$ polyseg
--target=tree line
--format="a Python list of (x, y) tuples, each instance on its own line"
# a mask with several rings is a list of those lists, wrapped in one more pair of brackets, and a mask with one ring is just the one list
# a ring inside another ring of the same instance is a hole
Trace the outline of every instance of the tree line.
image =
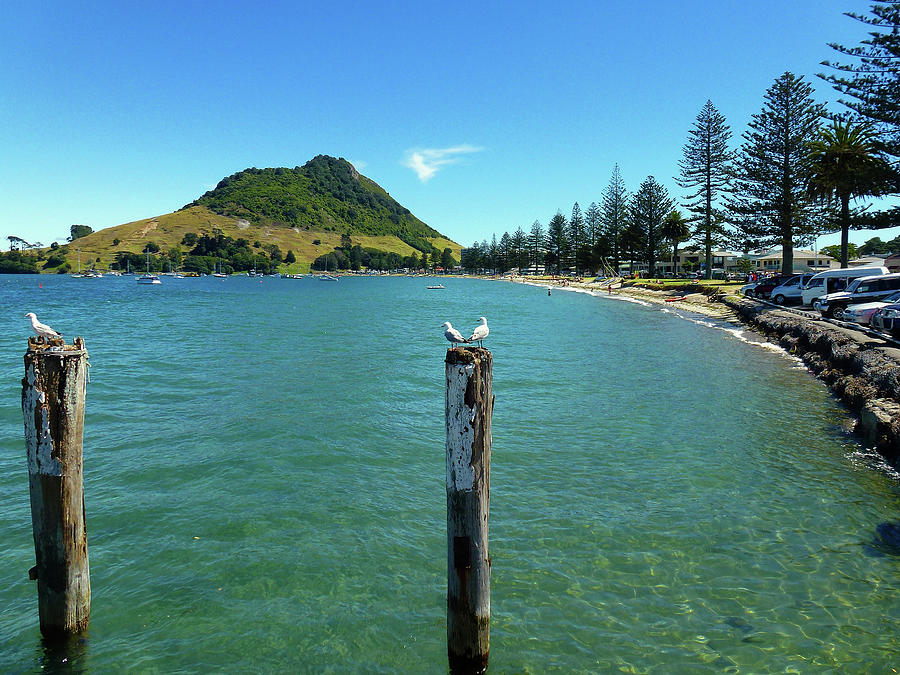
[(722, 246), (744, 252), (781, 247), (784, 273), (793, 273), (793, 248), (810, 244), (817, 235), (840, 230), (841, 242), (837, 257), (846, 268), (851, 250), (847, 235), (851, 229), (891, 227), (900, 224), (900, 207), (876, 211), (860, 203), (867, 198), (900, 194), (900, 2), (876, 1), (867, 14), (850, 12), (846, 15), (869, 26), (869, 37), (858, 46), (828, 45), (848, 61), (839, 63), (821, 62), (832, 71), (817, 76), (834, 87), (848, 112), (828, 115), (825, 106), (813, 100), (813, 87), (801, 77), (786, 71), (765, 91), (762, 109), (751, 118), (738, 149), (731, 149), (732, 129), (710, 100), (704, 104), (688, 134), (674, 182), (688, 194), (679, 206), (664, 185), (652, 175), (645, 178), (634, 192), (629, 192), (617, 164), (599, 202), (592, 202), (584, 212), (576, 201), (568, 218), (559, 210), (544, 227), (537, 219), (526, 233), (522, 227), (464, 249), (461, 264), (466, 270), (503, 272), (514, 268), (533, 271), (618, 274), (623, 263), (646, 264), (650, 275), (655, 277), (659, 260), (677, 260), (678, 246), (689, 242), (702, 251), (707, 279), (712, 275), (712, 250)]

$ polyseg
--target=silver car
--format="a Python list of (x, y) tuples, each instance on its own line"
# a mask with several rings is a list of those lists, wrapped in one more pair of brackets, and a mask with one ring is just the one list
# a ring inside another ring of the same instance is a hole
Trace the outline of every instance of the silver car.
[(881, 301), (875, 301), (850, 305), (843, 310), (842, 320), (846, 321), (850, 321), (865, 325), (870, 324), (873, 315), (877, 310), (900, 301), (900, 290), (886, 297)]

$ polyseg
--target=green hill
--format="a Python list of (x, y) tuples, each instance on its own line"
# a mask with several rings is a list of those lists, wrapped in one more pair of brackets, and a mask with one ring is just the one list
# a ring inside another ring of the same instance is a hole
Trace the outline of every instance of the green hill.
[(349, 162), (320, 154), (301, 167), (260, 169), (250, 168), (223, 179), (215, 188), (184, 208), (203, 206), (220, 215), (247, 219), (251, 222), (268, 222), (277, 226), (295, 227), (307, 230), (374, 236), (393, 235), (420, 251), (432, 251), (428, 238), (443, 236), (414, 216), (375, 182), (358, 173)]
[[(131, 268), (145, 263), (134, 258), (149, 245), (155, 270), (179, 265), (191, 256), (205, 255), (209, 263), (215, 256), (235, 258), (231, 269), (243, 269), (245, 265), (267, 268), (257, 256), (268, 252), (270, 264), (283, 271), (306, 271), (314, 260), (347, 245), (348, 234), (351, 245), (366, 250), (365, 260), (378, 253), (392, 256), (392, 261), (450, 248), (454, 259), (460, 259), (460, 246), (415, 217), (373, 181), (358, 173), (348, 161), (320, 155), (298, 168), (247, 169), (224, 179), (213, 189), (179, 211), (99, 230), (53, 250), (26, 253), (39, 256), (38, 267), (47, 272), (74, 270), (78, 267), (106, 269), (129, 258)], [(197, 251), (196, 239), (206, 236), (224, 240), (218, 251), (209, 250)], [(297, 262), (289, 265), (272, 254), (276, 247), (285, 258), (292, 251)]]

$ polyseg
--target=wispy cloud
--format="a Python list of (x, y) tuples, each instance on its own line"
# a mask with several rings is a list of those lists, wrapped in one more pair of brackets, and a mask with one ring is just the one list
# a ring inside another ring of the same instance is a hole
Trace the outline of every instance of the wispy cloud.
[(367, 166), (367, 162), (363, 160), (346, 160), (358, 171), (363, 171)]
[(455, 163), (461, 160), (461, 155), (479, 152), (484, 148), (464, 144), (455, 147), (439, 149), (430, 148), (408, 151), (403, 164), (412, 169), (417, 175), (421, 182), (425, 183), (432, 178), (442, 166)]

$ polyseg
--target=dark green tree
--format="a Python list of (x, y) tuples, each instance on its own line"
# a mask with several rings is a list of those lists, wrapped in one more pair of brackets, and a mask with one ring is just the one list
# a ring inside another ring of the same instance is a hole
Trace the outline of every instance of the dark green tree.
[(535, 219), (528, 236), (529, 258), (530, 265), (536, 268), (543, 262), (546, 238), (543, 227), (539, 221)]
[[(691, 235), (690, 229), (687, 222), (679, 210), (674, 210), (667, 214), (663, 222), (661, 232), (661, 236), (672, 245), (673, 250), (672, 254), (673, 268), (673, 272), (677, 277), (678, 271), (678, 248), (679, 244), (690, 239)], [(708, 257), (707, 267), (711, 267), (711, 258)]]
[(557, 275), (560, 274), (562, 266), (568, 254), (570, 245), (567, 234), (567, 220), (559, 210), (548, 223), (546, 243), (546, 258), (548, 265), (554, 267)]
[(892, 156), (900, 157), (900, 2), (877, 1), (872, 3), (868, 15), (849, 11), (846, 15), (869, 26), (868, 38), (863, 40), (859, 46), (849, 47), (834, 43), (828, 45), (845, 57), (850, 59), (849, 63), (834, 63), (826, 60), (821, 63), (834, 71), (830, 74), (819, 74), (819, 77), (831, 84), (843, 97), (840, 102), (877, 126), (883, 135), (887, 152)]
[(285, 255), (284, 262), (290, 264), (296, 263), (296, 257), (293, 251), (290, 248)]
[(656, 277), (656, 262), (663, 240), (661, 231), (664, 219), (674, 206), (674, 201), (669, 197), (668, 190), (651, 175), (644, 180), (630, 202), (630, 219), (636, 230), (642, 233), (642, 242), (640, 247), (645, 253), (645, 258), (648, 264), (648, 271), (651, 278)]
[(704, 242), (706, 262), (706, 276), (710, 278), (712, 267), (712, 248), (722, 230), (716, 227), (717, 221), (715, 214), (716, 204), (720, 198), (730, 192), (733, 171), (734, 153), (728, 146), (732, 133), (724, 118), (708, 99), (697, 117), (683, 150), (683, 159), (679, 162), (680, 178), (676, 179), (680, 187), (693, 191), (687, 197), (687, 207), (693, 215), (698, 238)]
[(456, 262), (452, 255), (452, 250), (448, 247), (443, 249), (440, 262), (442, 267), (447, 271), (451, 270), (456, 264)]
[(587, 243), (587, 238), (584, 218), (577, 200), (573, 206), (571, 218), (568, 223), (568, 237), (571, 249), (572, 260), (576, 274), (580, 274), (586, 265)]
[(753, 115), (738, 158), (735, 185), (730, 205), (742, 234), (764, 246), (781, 245), (784, 274), (793, 274), (793, 242), (814, 229), (814, 212), (806, 191), (811, 171), (811, 164), (808, 146), (816, 137), (823, 112), (822, 106), (813, 102), (811, 86), (793, 73), (784, 72), (767, 91), (762, 112)]
[(888, 192), (893, 182), (891, 177), (892, 171), (888, 163), (877, 150), (877, 138), (866, 125), (835, 119), (829, 127), (820, 129), (818, 137), (809, 144), (812, 164), (809, 191), (812, 197), (831, 203), (838, 203), (841, 234), (840, 264), (842, 268), (848, 267), (849, 230), (851, 226), (851, 213), (850, 202), (865, 196), (877, 196)]
[(93, 230), (90, 226), (77, 224), (70, 225), (70, 235), (66, 240), (70, 242), (93, 233)]
[(616, 164), (609, 183), (602, 196), (601, 215), (601, 220), (603, 231), (603, 235), (607, 240), (607, 247), (612, 253), (612, 266), (617, 274), (619, 270), (620, 260), (621, 237), (627, 223), (627, 215), (628, 195), (618, 165)]

